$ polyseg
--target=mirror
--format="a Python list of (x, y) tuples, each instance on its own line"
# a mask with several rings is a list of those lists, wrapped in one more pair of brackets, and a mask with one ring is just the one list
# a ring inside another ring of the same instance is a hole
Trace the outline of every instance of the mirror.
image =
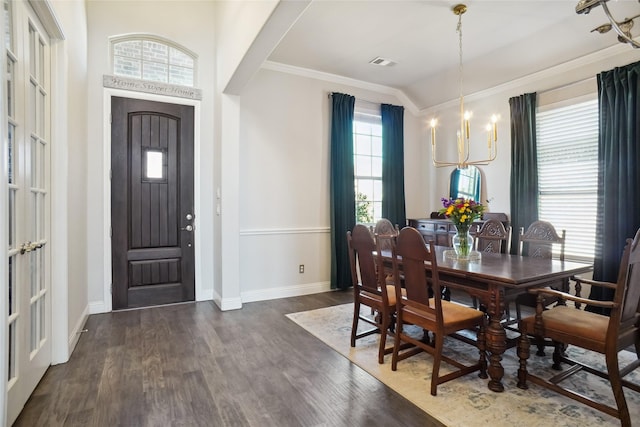
[(481, 202), (481, 177), (480, 170), (475, 166), (468, 166), (464, 168), (457, 168), (452, 171), (450, 179), (450, 197), (456, 199), (454, 198), (462, 197), (472, 199), (477, 202)]

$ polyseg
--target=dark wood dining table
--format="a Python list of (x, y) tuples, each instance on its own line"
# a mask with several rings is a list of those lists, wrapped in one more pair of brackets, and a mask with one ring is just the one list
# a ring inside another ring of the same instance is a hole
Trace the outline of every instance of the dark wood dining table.
[[(592, 264), (568, 261), (562, 261), (493, 253), (480, 253), (476, 259), (466, 260), (457, 260), (444, 253), (452, 248), (436, 246), (438, 268), (441, 285), (454, 290), (458, 289), (478, 299), (486, 309), (488, 320), (486, 335), (489, 358), (488, 372), (490, 379), (488, 385), (489, 389), (496, 392), (501, 392), (505, 389), (502, 381), (504, 369), (501, 363), (502, 355), (506, 351), (507, 335), (502, 321), (508, 301), (513, 301), (517, 295), (525, 293), (530, 289), (563, 279), (567, 279), (574, 275), (585, 273), (592, 270)], [(390, 262), (392, 253), (383, 250), (382, 256)]]

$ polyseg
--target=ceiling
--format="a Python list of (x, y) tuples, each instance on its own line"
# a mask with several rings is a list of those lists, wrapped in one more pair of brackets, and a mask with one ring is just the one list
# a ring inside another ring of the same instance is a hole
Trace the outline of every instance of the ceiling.
[[(456, 28), (458, 18), (451, 9), (458, 2), (444, 0), (424, 1), (391, 0), (361, 1), (314, 0), (306, 9), (269, 56), (269, 61), (322, 72), (399, 89), (421, 110), (454, 99), (459, 95), (459, 46)], [(576, 0), (500, 1), (470, 0), (465, 2), (469, 10), (462, 16), (463, 44), (463, 90), (465, 94), (477, 92), (619, 44), (613, 30), (605, 34), (590, 31), (608, 21), (601, 7), (594, 8), (589, 15), (575, 13)], [(640, 0), (608, 1), (611, 12), (618, 21), (640, 14)], [(378, 56), (396, 61), (394, 66), (384, 67), (368, 63)], [(631, 33), (637, 37), (640, 32), (640, 19)]]

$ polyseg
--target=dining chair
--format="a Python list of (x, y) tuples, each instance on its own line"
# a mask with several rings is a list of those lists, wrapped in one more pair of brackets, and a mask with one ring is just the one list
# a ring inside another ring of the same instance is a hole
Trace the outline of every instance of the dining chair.
[[(351, 347), (355, 347), (356, 340), (380, 332), (378, 359), (379, 363), (383, 363), (385, 354), (390, 354), (393, 348), (386, 349), (386, 338), (390, 327), (393, 323), (396, 306), (396, 298), (394, 286), (386, 283), (382, 258), (373, 254), (378, 250), (372, 234), (369, 228), (362, 224), (356, 224), (352, 231), (347, 231), (348, 248), (354, 296), (354, 311), (351, 335)], [(357, 334), (358, 325), (360, 320), (375, 326)], [(364, 316), (360, 311), (362, 305), (370, 307), (372, 311), (372, 316)]]
[[(398, 225), (393, 225), (391, 221), (385, 218), (382, 218), (377, 221), (375, 225), (372, 229), (376, 243), (376, 244), (380, 243), (380, 250), (391, 251), (393, 240), (398, 235), (399, 231)], [(388, 284), (393, 284), (393, 272), (389, 265), (385, 269), (386, 280)], [(378, 236), (383, 236), (379, 238)]]
[(511, 226), (505, 227), (502, 221), (495, 219), (489, 219), (483, 222), (481, 227), (475, 235), (475, 250), (479, 252), (492, 253), (508, 253), (508, 244), (510, 240), (510, 236)]
[[(474, 243), (476, 251), (487, 253), (509, 253), (508, 246), (510, 240), (511, 230), (511, 226), (505, 227), (503, 221), (496, 219), (487, 219), (475, 235), (475, 239)], [(474, 309), (479, 307), (478, 301), (476, 297), (472, 297), (472, 302)], [(507, 304), (505, 308), (506, 314), (506, 318), (510, 320), (510, 312)]]
[[(397, 236), (399, 232), (398, 225), (393, 225), (391, 221), (385, 218), (381, 218), (381, 219), (377, 221), (373, 229), (374, 236), (379, 235), (393, 235)], [(384, 240), (382, 249), (387, 250), (391, 250), (391, 246), (390, 242)]]
[[(564, 262), (566, 230), (562, 230), (560, 234), (557, 233), (555, 228), (550, 222), (538, 220), (532, 223), (525, 232), (523, 227), (520, 230), (517, 251), (518, 255), (544, 259), (554, 259), (554, 248), (556, 248), (557, 254), (557, 259)], [(516, 319), (512, 322), (506, 322), (514, 324), (522, 318), (522, 306), (530, 307), (532, 308), (536, 306), (536, 297), (528, 293), (519, 295), (515, 299)], [(565, 292), (569, 291), (569, 279), (562, 279), (564, 280), (544, 284), (548, 287)], [(553, 296), (547, 295), (544, 301), (546, 307), (556, 303), (564, 304), (564, 302)], [(537, 355), (543, 356), (545, 343), (539, 342)], [(508, 300), (505, 304), (509, 304)]]
[[(433, 356), (433, 363), (430, 395), (436, 395), (438, 385), (478, 370), (480, 378), (487, 378), (487, 364), (485, 352), (485, 315), (481, 311), (442, 299), (435, 251), (433, 241), (426, 246), (421, 234), (414, 228), (406, 227), (399, 232), (393, 252), (393, 271), (396, 278), (403, 272), (406, 296), (402, 296), (402, 290), (399, 280), (395, 280), (396, 305), (396, 324), (392, 357), (392, 370), (396, 372), (398, 362), (421, 352), (427, 352)], [(445, 337), (463, 329), (477, 329), (476, 347), (479, 352), (478, 362), (472, 365), (466, 365), (443, 354), (443, 350)], [(427, 342), (423, 339), (413, 336), (404, 329), (405, 322), (434, 333), (434, 343)], [(440, 376), (440, 366), (442, 361), (456, 367), (452, 372)], [(432, 290), (433, 297), (429, 298), (429, 286)], [(407, 349), (403, 343), (413, 346)]]
[[(546, 288), (531, 290), (537, 297), (536, 314), (522, 319), (519, 326), (520, 334), (517, 352), (520, 362), (518, 372), (518, 387), (526, 389), (529, 381), (554, 391), (619, 419), (623, 427), (631, 427), (631, 421), (624, 393), (623, 386), (640, 393), (640, 385), (623, 378), (640, 365), (640, 229), (633, 240), (628, 239), (622, 257), (617, 283), (612, 283), (580, 279), (576, 279), (590, 285), (614, 289), (613, 301), (598, 301), (575, 296), (568, 293)], [(561, 363), (568, 363), (573, 367), (547, 380), (527, 372), (530, 342), (529, 335), (550, 339), (555, 343), (552, 368), (557, 371), (562, 369)], [(599, 399), (593, 400), (583, 394), (579, 394), (560, 385), (562, 381), (580, 370), (584, 370), (610, 382), (616, 406), (611, 406)], [(600, 353), (605, 357), (605, 369), (589, 366), (568, 357), (563, 352), (563, 343)], [(610, 316), (603, 315), (562, 305), (546, 310), (543, 304), (543, 295), (548, 295), (597, 307), (610, 309)], [(634, 344), (637, 359), (621, 368), (619, 364), (618, 353)]]

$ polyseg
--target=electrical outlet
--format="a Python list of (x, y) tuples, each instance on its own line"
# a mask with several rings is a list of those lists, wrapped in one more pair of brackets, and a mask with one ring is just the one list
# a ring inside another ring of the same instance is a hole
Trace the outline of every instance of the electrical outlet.
[(304, 264), (300, 264), (299, 267), (299, 273), (304, 273)]

